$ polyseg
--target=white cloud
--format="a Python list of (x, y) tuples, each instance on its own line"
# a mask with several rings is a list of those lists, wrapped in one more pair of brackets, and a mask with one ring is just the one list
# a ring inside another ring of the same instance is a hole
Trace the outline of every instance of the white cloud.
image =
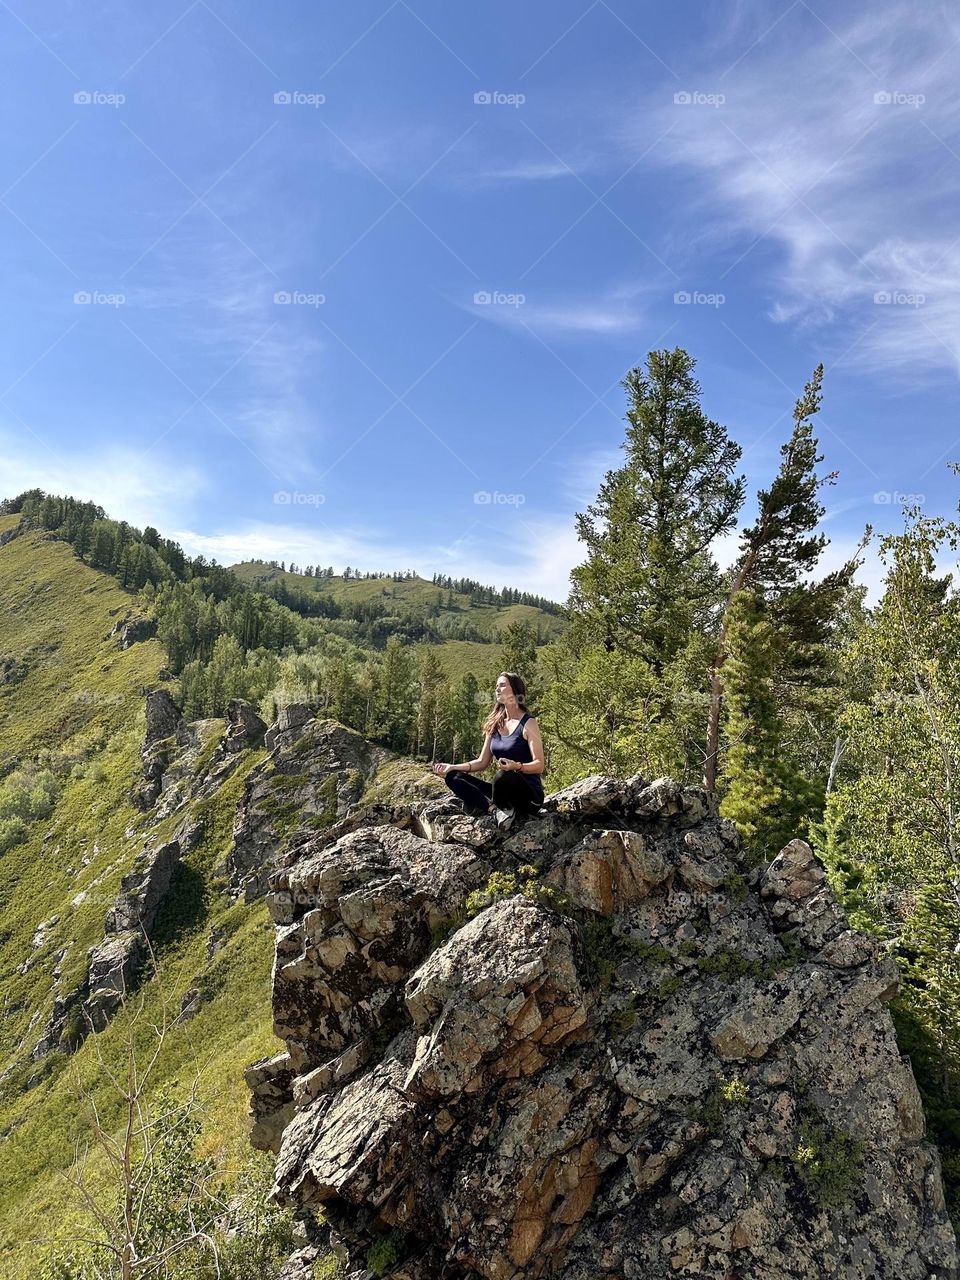
[(518, 587), (563, 602), (569, 591), (569, 570), (582, 558), (571, 519), (522, 515), (519, 537), (513, 524), (510, 536), (491, 541), (490, 536), (471, 532), (448, 543), (410, 541), (405, 544), (385, 530), (321, 527), (314, 530), (305, 525), (250, 521), (237, 528), (209, 535), (189, 528), (178, 528), (169, 534), (191, 554), (201, 554), (224, 565), (254, 559), (334, 566), (338, 574), (348, 564), (363, 571), (410, 569), (429, 579), (435, 573), (470, 577), (487, 585)]
[(207, 493), (208, 481), (198, 469), (183, 461), (168, 463), (159, 455), (151, 455), (146, 462), (142, 453), (114, 445), (94, 454), (88, 446), (81, 449), (50, 448), (16, 424), (0, 429), (0, 497), (12, 497), (28, 489), (38, 487), (52, 494), (67, 495), (102, 506), (110, 518), (123, 519), (138, 527), (153, 525), (166, 537), (171, 527), (183, 520), (195, 501)]
[(509, 293), (484, 290), (479, 292), (490, 301), (479, 303), (475, 301), (457, 304), (478, 319), (520, 331), (526, 330), (546, 336), (627, 334), (639, 334), (644, 320), (638, 301), (651, 291), (650, 282), (630, 282), (606, 288), (592, 297), (548, 300), (519, 292)]
[[(673, 103), (672, 92), (644, 102), (629, 128), (614, 124), (628, 153), (642, 152), (652, 134), (672, 126), (669, 137), (650, 154), (692, 176), (686, 214), (702, 238), (706, 226), (730, 265), (728, 294), (761, 254), (770, 292), (769, 315), (780, 322), (839, 325), (845, 332), (835, 345), (840, 355), (844, 337), (856, 344), (848, 358), (872, 369), (948, 368), (960, 373), (960, 221), (956, 213), (960, 191), (960, 91), (951, 50), (960, 35), (960, 18), (944, 6), (896, 0), (884, 6), (859, 7), (852, 16), (830, 8), (819, 18), (807, 4), (794, 6), (766, 35), (759, 13), (749, 28), (741, 20), (690, 83), (698, 93), (724, 96), (720, 106)], [(874, 303), (877, 294), (923, 295), (923, 303)], [(769, 245), (780, 251), (770, 266)]]

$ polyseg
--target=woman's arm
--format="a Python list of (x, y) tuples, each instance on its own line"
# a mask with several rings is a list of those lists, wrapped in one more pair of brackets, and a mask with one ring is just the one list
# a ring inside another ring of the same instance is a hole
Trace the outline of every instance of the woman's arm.
[(442, 774), (452, 770), (474, 773), (482, 772), (489, 766), (492, 756), (490, 747), (491, 733), (486, 733), (484, 744), (480, 754), (476, 759), (455, 764), (434, 764), (433, 771)]

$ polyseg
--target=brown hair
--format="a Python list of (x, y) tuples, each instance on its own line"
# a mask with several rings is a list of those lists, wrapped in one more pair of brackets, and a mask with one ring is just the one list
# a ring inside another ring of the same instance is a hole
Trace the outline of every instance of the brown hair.
[[(506, 708), (498, 699), (493, 708), (484, 721), (482, 726), (484, 734), (497, 732), (503, 728), (507, 721)], [(521, 676), (512, 672), (500, 672), (497, 678), (504, 676), (510, 685), (521, 711), (525, 713), (528, 709), (526, 703), (526, 685)]]

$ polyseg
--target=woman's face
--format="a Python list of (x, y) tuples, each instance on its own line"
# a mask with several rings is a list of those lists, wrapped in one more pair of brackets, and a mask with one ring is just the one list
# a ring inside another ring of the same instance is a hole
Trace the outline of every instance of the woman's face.
[(514, 698), (513, 689), (506, 677), (501, 675), (498, 679), (495, 688), (495, 692), (496, 700), (502, 704), (506, 704)]

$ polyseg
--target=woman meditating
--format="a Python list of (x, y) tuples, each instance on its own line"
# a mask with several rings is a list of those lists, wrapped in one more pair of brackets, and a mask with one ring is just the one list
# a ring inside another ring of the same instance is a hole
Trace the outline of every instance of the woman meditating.
[[(518, 814), (528, 814), (540, 808), (544, 797), (541, 775), (544, 769), (543, 745), (537, 720), (525, 709), (526, 685), (517, 673), (504, 672), (496, 679), (495, 706), (484, 722), (483, 728), (485, 736), (482, 751), (476, 759), (457, 764), (435, 763), (432, 770), (443, 776), (447, 785), (462, 801), (466, 812), (479, 815), (487, 814), (493, 807), (500, 829), (508, 828)], [(476, 776), (488, 767), (493, 757), (497, 762), (497, 774), (492, 784)]]

